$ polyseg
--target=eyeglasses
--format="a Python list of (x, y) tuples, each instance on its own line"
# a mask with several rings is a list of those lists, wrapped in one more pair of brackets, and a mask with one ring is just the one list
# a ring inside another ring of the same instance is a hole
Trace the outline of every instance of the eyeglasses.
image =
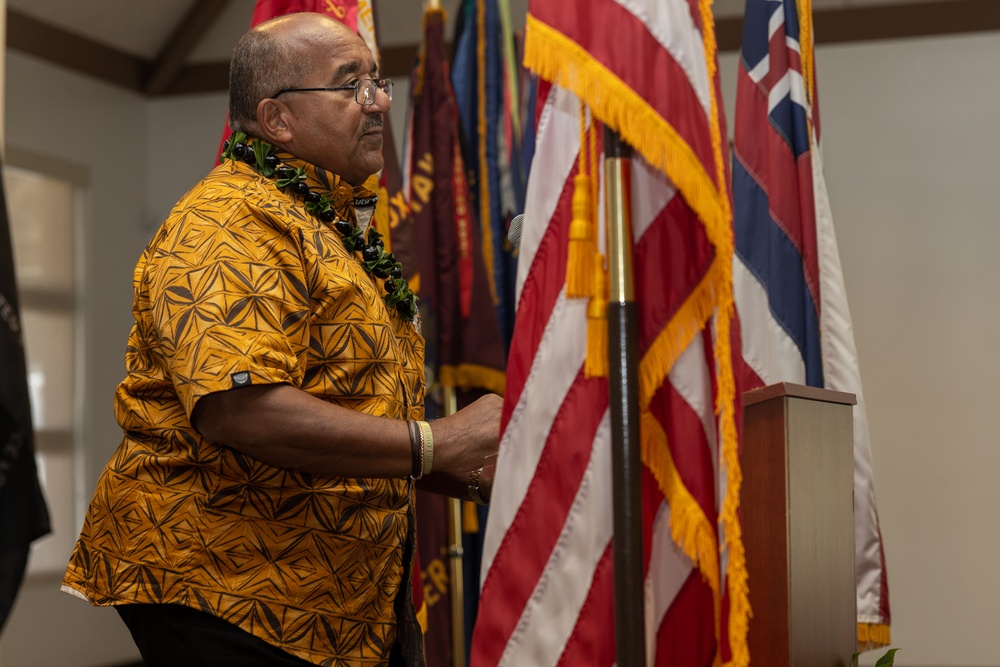
[(359, 105), (368, 106), (374, 104), (377, 95), (376, 89), (382, 90), (391, 102), (393, 83), (388, 77), (383, 79), (361, 79), (352, 84), (334, 87), (300, 88), (290, 88), (281, 90), (274, 94), (274, 98), (285, 93), (354, 90), (355, 94), (355, 100)]

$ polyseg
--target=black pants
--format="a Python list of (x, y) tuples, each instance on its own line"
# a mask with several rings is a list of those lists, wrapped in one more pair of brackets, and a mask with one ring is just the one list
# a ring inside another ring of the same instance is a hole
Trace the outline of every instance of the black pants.
[(130, 604), (115, 607), (131, 634), (147, 667), (303, 667), (311, 664), (261, 640), (233, 625), (208, 613), (180, 605)]

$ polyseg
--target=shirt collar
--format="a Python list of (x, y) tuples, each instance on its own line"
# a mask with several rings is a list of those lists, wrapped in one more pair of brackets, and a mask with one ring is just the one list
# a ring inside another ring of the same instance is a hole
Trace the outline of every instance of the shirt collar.
[(340, 176), (283, 151), (278, 150), (275, 154), (285, 166), (295, 169), (302, 168), (306, 175), (306, 181), (312, 190), (324, 191), (329, 196), (335, 207), (354, 204), (354, 200), (367, 200), (375, 197), (375, 193), (362, 185), (353, 186), (342, 179)]

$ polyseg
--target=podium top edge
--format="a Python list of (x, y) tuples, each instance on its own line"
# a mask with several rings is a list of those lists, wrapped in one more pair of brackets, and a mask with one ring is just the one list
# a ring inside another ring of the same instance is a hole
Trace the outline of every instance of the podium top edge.
[(746, 391), (743, 395), (743, 402), (744, 406), (752, 405), (776, 398), (783, 397), (797, 398), (849, 405), (855, 405), (857, 401), (855, 394), (785, 382), (782, 382)]

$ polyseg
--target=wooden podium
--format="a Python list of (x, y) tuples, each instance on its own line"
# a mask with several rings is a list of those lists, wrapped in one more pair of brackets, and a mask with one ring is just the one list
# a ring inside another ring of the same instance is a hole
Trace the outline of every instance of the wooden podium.
[(742, 520), (752, 611), (748, 640), (751, 664), (769, 667), (846, 667), (857, 646), (853, 495), (853, 411), (855, 395), (787, 383), (781, 383), (744, 393), (744, 420)]

